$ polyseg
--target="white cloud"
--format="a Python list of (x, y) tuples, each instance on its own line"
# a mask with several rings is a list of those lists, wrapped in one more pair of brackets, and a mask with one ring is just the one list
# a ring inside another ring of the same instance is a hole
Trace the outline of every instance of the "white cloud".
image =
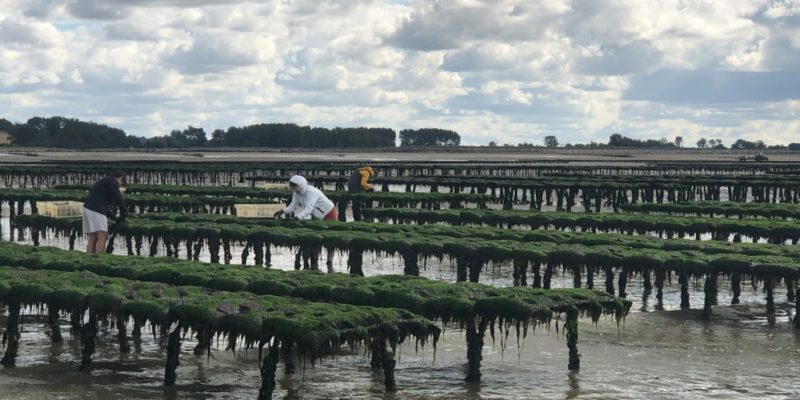
[(775, 19), (796, 16), (800, 15), (800, 3), (794, 0), (773, 0), (769, 5), (764, 13), (765, 16), (771, 19)]
[(451, 71), (502, 70), (506, 70), (516, 66), (520, 59), (520, 53), (515, 46), (505, 43), (483, 43), (458, 51), (452, 52), (446, 56), (442, 68)]
[(474, 41), (499, 40), (510, 42), (520, 42), (534, 40), (543, 34), (556, 16), (569, 10), (564, 1), (543, 1), (530, 11), (525, 2), (502, 0), (462, 0), (460, 1), (438, 2), (419, 1), (414, 4), (415, 8), (405, 19), (397, 31), (388, 38), (388, 43), (410, 49), (429, 51), (461, 48)]
[(2, 117), (20, 122), (35, 115), (59, 115), (110, 122), (132, 134), (152, 136), (192, 124), (210, 130), (261, 122), (294, 122), (318, 126), (371, 125), (399, 129), (433, 126), (459, 131), (465, 144), (540, 142), (545, 135), (556, 134), (561, 142), (604, 141), (615, 131), (641, 138), (684, 136), (689, 143), (700, 135), (721, 137), (727, 143), (749, 135), (769, 143), (796, 141), (800, 134), (797, 116), (800, 98), (800, 6), (795, 0), (714, 0), (645, 2), (634, 0), (543, 0), (535, 5), (519, 0), (390, 1), (386, 0), (331, 1), (293, 0), (250, 1), (222, 0), (0, 0), (0, 102), (6, 106)]
[(25, 21), (9, 17), (0, 18), (0, 35), (6, 47), (14, 49), (23, 50), (42, 48), (51, 48), (63, 44), (60, 33), (53, 25), (36, 21)]

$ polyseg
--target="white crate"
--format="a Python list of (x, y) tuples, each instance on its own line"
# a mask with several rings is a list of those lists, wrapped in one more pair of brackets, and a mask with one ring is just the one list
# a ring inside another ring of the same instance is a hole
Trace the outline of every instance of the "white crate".
[(76, 201), (39, 201), (37, 204), (38, 214), (43, 216), (60, 218), (69, 217), (77, 217), (82, 216), (83, 208), (83, 203)]
[(289, 188), (288, 183), (279, 183), (269, 182), (265, 182), (261, 184), (261, 189), (270, 190), (289, 190)]
[(234, 207), (236, 212), (236, 216), (247, 218), (272, 218), (275, 213), (286, 207), (282, 204), (235, 204)]

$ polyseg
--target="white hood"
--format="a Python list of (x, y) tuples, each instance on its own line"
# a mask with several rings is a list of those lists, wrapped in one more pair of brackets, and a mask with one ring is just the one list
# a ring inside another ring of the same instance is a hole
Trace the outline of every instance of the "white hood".
[(303, 177), (299, 175), (295, 175), (290, 178), (289, 183), (293, 183), (299, 187), (301, 192), (304, 192), (308, 186), (307, 180)]

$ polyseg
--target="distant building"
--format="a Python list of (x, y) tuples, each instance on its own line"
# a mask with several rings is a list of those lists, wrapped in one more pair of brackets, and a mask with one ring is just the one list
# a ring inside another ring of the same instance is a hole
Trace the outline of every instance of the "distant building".
[(0, 145), (10, 145), (11, 143), (11, 136), (8, 132), (0, 130)]

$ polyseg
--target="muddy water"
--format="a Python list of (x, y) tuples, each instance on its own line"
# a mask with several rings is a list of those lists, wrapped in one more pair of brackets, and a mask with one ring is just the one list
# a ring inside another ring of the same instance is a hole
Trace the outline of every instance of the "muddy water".
[[(710, 322), (699, 321), (699, 310), (679, 311), (680, 294), (677, 285), (665, 289), (664, 311), (654, 311), (654, 297), (643, 301), (641, 281), (634, 279), (628, 286), (629, 299), (634, 301), (633, 310), (620, 329), (612, 318), (603, 318), (596, 326), (586, 319), (580, 323), (579, 349), (583, 358), (581, 372), (573, 374), (567, 372), (567, 349), (562, 329), (539, 327), (518, 344), (513, 333), (503, 349), (499, 335), (494, 343), (487, 335), (480, 386), (463, 383), (466, 348), (461, 331), (447, 328), (435, 352), (430, 345), (417, 351), (413, 343), (400, 346), (396, 373), (399, 390), (394, 394), (383, 394), (382, 375), (370, 372), (369, 358), (360, 352), (320, 361), (291, 376), (280, 375), (275, 399), (485, 399), (559, 398), (570, 399), (705, 399), (800, 398), (800, 387), (794, 382), (800, 362), (800, 336), (789, 324), (794, 310), (782, 289), (776, 291), (778, 314), (772, 321), (765, 317), (763, 295), (746, 285), (741, 305), (731, 306), (729, 288), (721, 281), (719, 303)], [(221, 341), (210, 357), (192, 355), (193, 342), (188, 336), (183, 346), (176, 388), (161, 387), (165, 357), (159, 340), (146, 333), (130, 354), (120, 356), (112, 330), (101, 332), (93, 371), (87, 375), (77, 372), (80, 354), (79, 343), (67, 334), (69, 328), (66, 320), (61, 320), (65, 343), (55, 346), (49, 343), (47, 326), (34, 315), (25, 315), (17, 369), (0, 369), (0, 399), (254, 399), (260, 382), (256, 350), (239, 349), (234, 353), (224, 351), (225, 341)], [(365, 274), (402, 273), (402, 262), (398, 259), (365, 256)], [(448, 262), (429, 261), (421, 273), (425, 277), (453, 281), (456, 277)], [(510, 286), (510, 265), (491, 266), (481, 277), (482, 283)], [(291, 270), (294, 254), (284, 251), (273, 254), (274, 265)], [(693, 282), (691, 297), (694, 307), (702, 307), (702, 282)], [(554, 286), (571, 287), (572, 276), (556, 276)], [(47, 238), (41, 244), (66, 247), (65, 239)], [(344, 271), (347, 259), (336, 255), (335, 270)], [(0, 221), (4, 240), (8, 240), (7, 218)], [(78, 241), (75, 248), (82, 248), (85, 243)]]

